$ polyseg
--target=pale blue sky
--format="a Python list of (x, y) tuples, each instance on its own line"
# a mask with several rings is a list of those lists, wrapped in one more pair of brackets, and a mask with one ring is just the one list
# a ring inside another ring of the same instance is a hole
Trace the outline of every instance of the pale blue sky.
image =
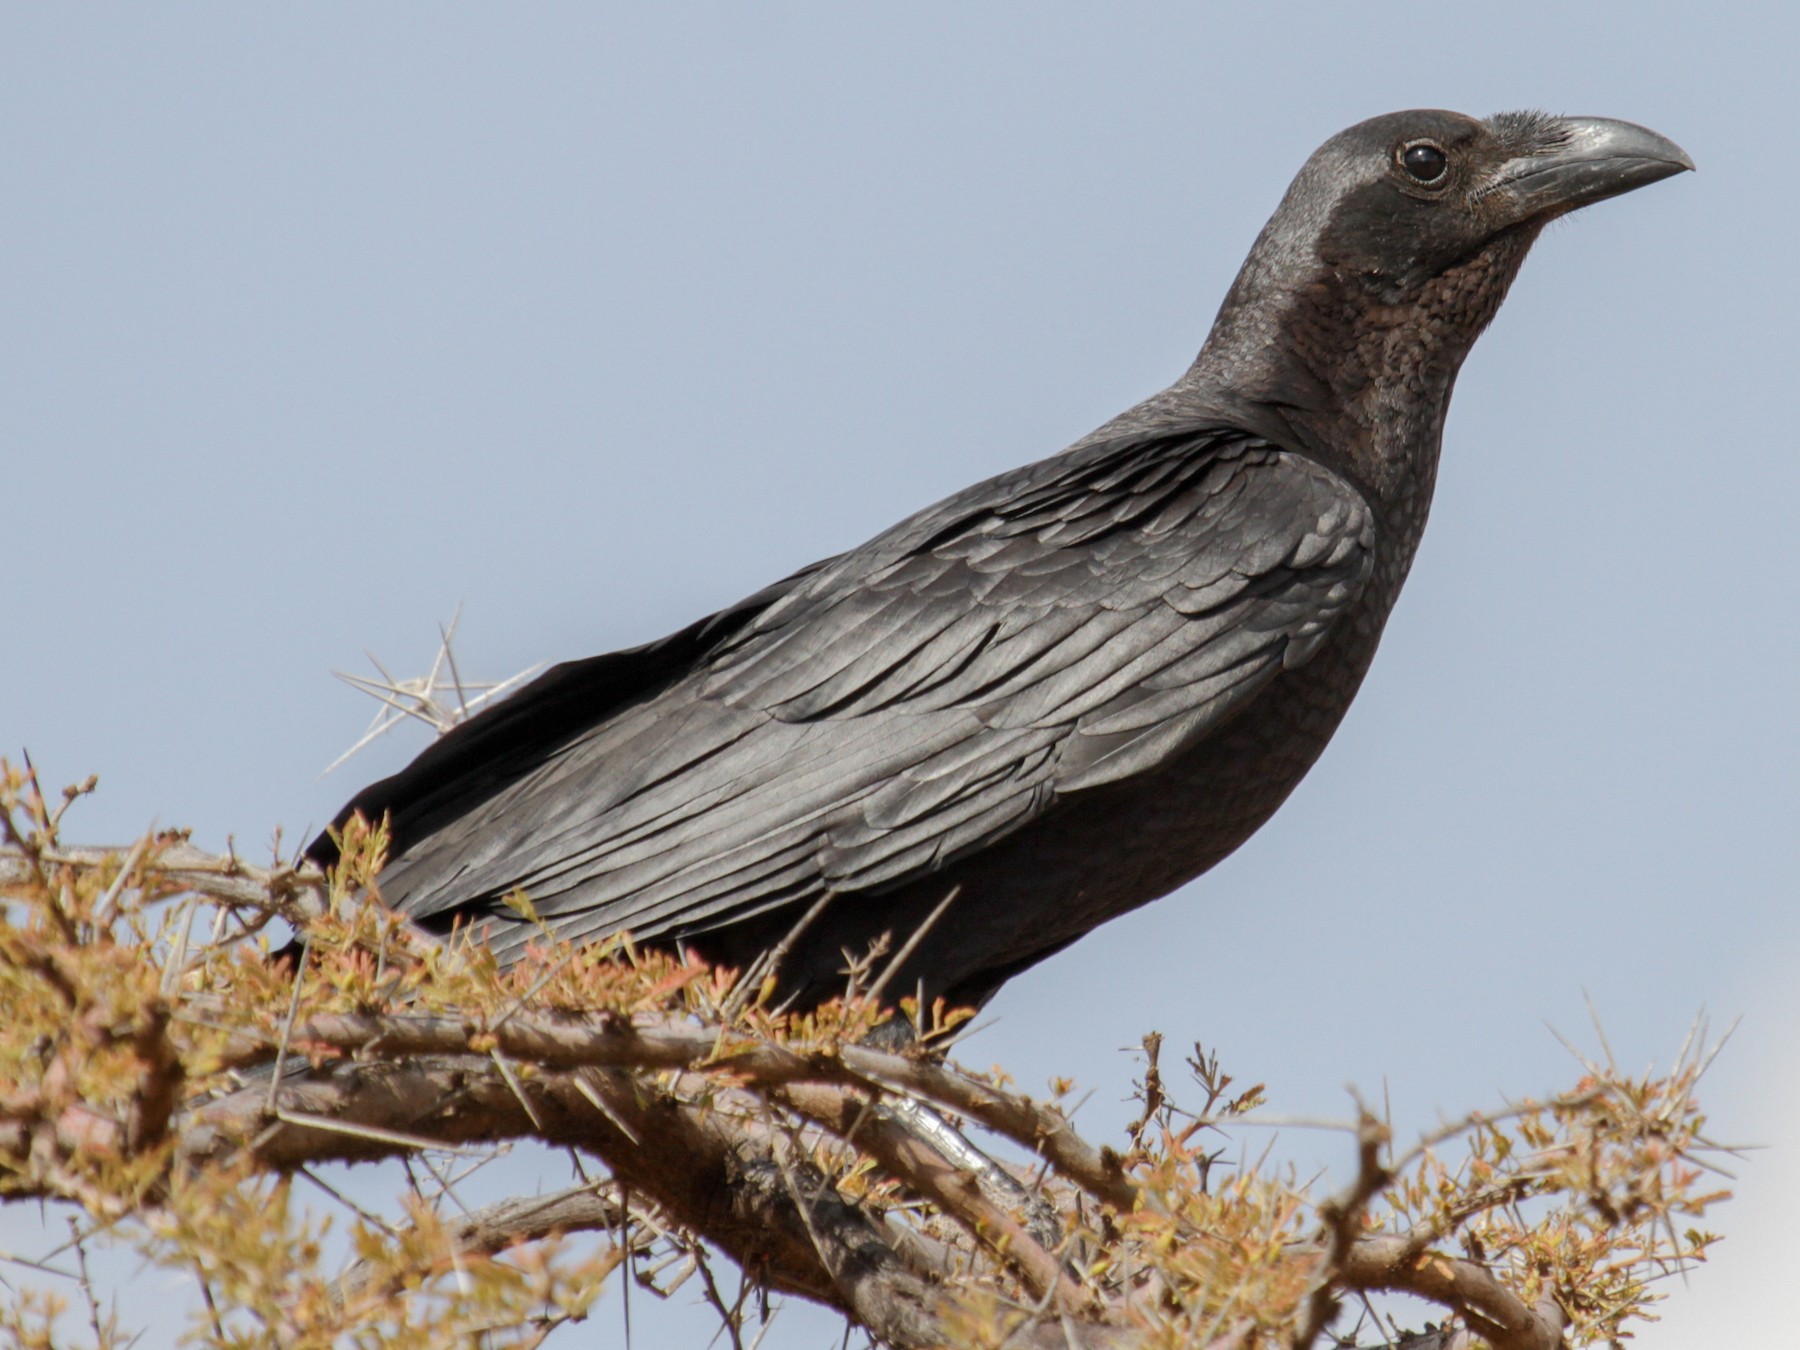
[[(1465, 1107), (1566, 1085), (1577, 1072), (1544, 1023), (1587, 1041), (1585, 993), (1629, 1064), (1670, 1056), (1697, 1010), (1744, 1024), (1709, 1085), (1718, 1135), (1773, 1146), (1743, 1165), (1740, 1200), (1716, 1216), (1732, 1239), (1639, 1341), (1648, 1350), (1773, 1343), (1786, 1310), (1773, 1262), (1800, 1197), (1796, 775), (1796, 307), (1794, 73), (1800, 11), (1777, 5), (913, 5), (6, 6), (0, 10), (0, 483), (9, 545), (0, 615), (0, 748), (26, 747), (57, 782), (99, 772), (104, 791), (77, 819), (84, 839), (121, 840), (156, 820), (253, 850), (280, 824), (293, 835), (420, 747), (398, 736), (321, 780), (372, 710), (327, 673), (382, 660), (416, 670), (461, 602), (463, 671), (483, 677), (652, 638), (993, 471), (1053, 452), (1183, 369), (1258, 227), (1309, 150), (1345, 123), (1403, 106), (1539, 107), (1636, 119), (1684, 144), (1702, 171), (1588, 211), (1545, 237), (1460, 382), (1431, 531), (1365, 691), (1324, 760), (1270, 827), (1202, 882), (1099, 933), (1008, 986), (967, 1059), (1006, 1064), (1029, 1088), (1067, 1072), (1095, 1090), (1081, 1122), (1102, 1134), (1128, 1116), (1129, 1046), (1148, 1028), (1215, 1046), (1285, 1112), (1342, 1114), (1347, 1083), (1390, 1098), (1403, 1133)], [(1342, 1140), (1285, 1135), (1277, 1156), (1343, 1166)], [(824, 1319), (794, 1315), (765, 1345), (835, 1346)], [(678, 1311), (660, 1325), (675, 1344), (702, 1320)], [(619, 1343), (614, 1314), (585, 1343)]]

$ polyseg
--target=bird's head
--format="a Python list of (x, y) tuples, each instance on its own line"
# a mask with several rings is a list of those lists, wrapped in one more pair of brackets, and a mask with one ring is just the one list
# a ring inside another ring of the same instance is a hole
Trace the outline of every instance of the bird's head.
[(1436, 277), (1523, 234), (1527, 242), (1549, 220), (1586, 205), (1633, 190), (1695, 166), (1678, 145), (1643, 127), (1611, 119), (1557, 117), (1535, 112), (1504, 113), (1484, 120), (1440, 110), (1417, 110), (1378, 117), (1349, 128), (1323, 145), (1304, 167), (1271, 223), (1271, 230), (1291, 237), (1284, 244), (1308, 249), (1316, 266), (1356, 280), (1386, 301), (1401, 301)]
[(1550, 219), (1694, 167), (1676, 144), (1645, 128), (1622, 121), (1521, 112), (1480, 119), (1436, 109), (1382, 115), (1348, 128), (1322, 145), (1302, 168), (1244, 264), (1193, 373), (1213, 384), (1243, 391), (1266, 407), (1288, 411), (1303, 424), (1322, 410), (1361, 409), (1367, 414), (1392, 417), (1397, 390), (1440, 419), (1460, 361), (1495, 313), (1533, 240)]

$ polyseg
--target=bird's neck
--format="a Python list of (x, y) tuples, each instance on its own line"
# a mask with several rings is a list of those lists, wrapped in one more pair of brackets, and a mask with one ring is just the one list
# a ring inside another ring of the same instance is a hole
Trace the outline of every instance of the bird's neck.
[(1273, 438), (1321, 458), (1357, 482), (1381, 510), (1415, 540), (1431, 496), (1444, 422), (1457, 373), (1477, 337), (1498, 310), (1532, 240), (1520, 231), (1503, 237), (1405, 296), (1389, 295), (1367, 279), (1319, 269), (1302, 284), (1248, 261), (1195, 363), (1179, 385), (1227, 415), (1276, 430)]

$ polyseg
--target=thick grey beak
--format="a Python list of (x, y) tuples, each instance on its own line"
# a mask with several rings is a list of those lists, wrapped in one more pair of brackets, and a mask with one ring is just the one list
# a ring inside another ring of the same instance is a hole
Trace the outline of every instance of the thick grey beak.
[(1564, 132), (1555, 144), (1513, 159), (1502, 167), (1497, 186), (1514, 197), (1522, 219), (1559, 215), (1695, 168), (1693, 161), (1677, 144), (1648, 129), (1628, 122), (1602, 118), (1559, 118)]

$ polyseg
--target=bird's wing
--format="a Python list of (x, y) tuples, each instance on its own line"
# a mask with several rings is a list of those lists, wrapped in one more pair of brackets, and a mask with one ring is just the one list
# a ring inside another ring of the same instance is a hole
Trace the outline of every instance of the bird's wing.
[(1217, 726), (1277, 673), (1305, 661), (1364, 584), (1373, 561), (1375, 516), (1356, 489), (1315, 461), (1235, 432), (1090, 446), (976, 486), (798, 579), (659, 694), (583, 730), (538, 767), (390, 864), (383, 896), (418, 916), (485, 908), (518, 887), (565, 937), (580, 938), (628, 928), (642, 937), (690, 934), (826, 892), (893, 887), (1003, 837), (1071, 793), (1156, 768)]

